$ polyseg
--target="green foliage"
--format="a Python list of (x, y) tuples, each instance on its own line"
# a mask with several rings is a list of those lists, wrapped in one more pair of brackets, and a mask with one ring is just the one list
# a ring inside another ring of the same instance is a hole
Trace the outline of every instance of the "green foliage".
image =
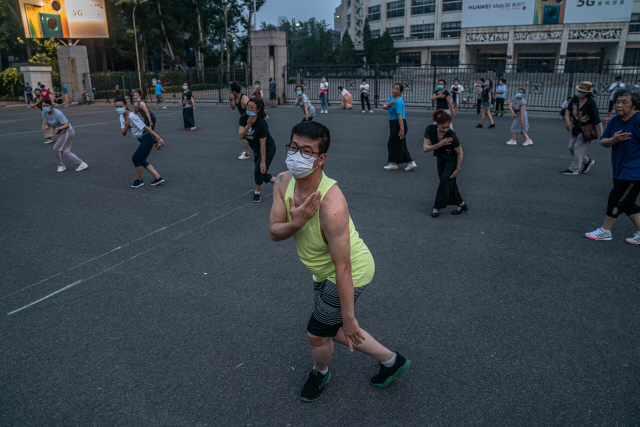
[(363, 30), (363, 48), (364, 52), (365, 60), (367, 64), (371, 64), (375, 63), (375, 55), (377, 39), (373, 38), (368, 18), (366, 18)]
[(358, 65), (362, 63), (361, 59), (349, 34), (348, 30), (346, 30), (342, 38), (341, 44), (336, 48), (336, 60), (337, 64), (344, 65)]
[(394, 42), (387, 29), (382, 36), (376, 41), (375, 48), (374, 63), (385, 64), (396, 64), (396, 51), (394, 46)]
[(1, 90), (0, 92), (4, 95), (8, 95), (10, 98), (15, 100), (22, 93), (22, 89), (24, 85), (24, 81), (23, 74), (15, 68), (8, 68), (0, 73), (0, 82)]

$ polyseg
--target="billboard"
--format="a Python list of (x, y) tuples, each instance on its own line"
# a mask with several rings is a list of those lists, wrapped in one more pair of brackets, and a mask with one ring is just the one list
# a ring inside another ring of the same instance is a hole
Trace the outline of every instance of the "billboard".
[(497, 26), (544, 25), (620, 22), (626, 22), (630, 21), (634, 0), (528, 0), (508, 1), (498, 0), (494, 1), (486, 0), (462, 0), (462, 28)]
[(105, 6), (105, 0), (19, 0), (19, 4), (26, 38), (109, 38)]

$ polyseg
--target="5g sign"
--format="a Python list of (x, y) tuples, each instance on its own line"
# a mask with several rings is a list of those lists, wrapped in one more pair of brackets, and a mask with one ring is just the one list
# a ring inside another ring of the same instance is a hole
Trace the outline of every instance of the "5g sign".
[(588, 6), (594, 6), (595, 4), (595, 0), (578, 0), (578, 2), (577, 7)]

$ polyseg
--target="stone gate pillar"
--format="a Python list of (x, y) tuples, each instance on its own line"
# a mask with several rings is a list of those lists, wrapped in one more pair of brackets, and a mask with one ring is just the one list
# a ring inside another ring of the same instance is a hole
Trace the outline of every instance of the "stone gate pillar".
[(268, 83), (271, 77), (277, 85), (277, 94), (278, 104), (284, 103), (286, 94), (285, 67), (287, 64), (287, 39), (285, 31), (273, 30), (260, 30), (251, 32), (252, 82), (247, 83), (252, 85), (254, 81), (259, 80), (262, 86), (266, 105), (268, 105), (269, 95)]

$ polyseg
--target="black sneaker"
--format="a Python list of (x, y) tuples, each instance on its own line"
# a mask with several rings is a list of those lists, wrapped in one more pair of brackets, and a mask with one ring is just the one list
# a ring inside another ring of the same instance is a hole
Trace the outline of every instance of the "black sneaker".
[(568, 169), (560, 172), (562, 173), (560, 174), (567, 175), (578, 175), (578, 172), (570, 171), (572, 170)]
[(479, 124), (475, 127), (479, 128), (483, 128), (483, 125), (481, 124)]
[(488, 128), (495, 128), (495, 124), (491, 124)]
[(588, 172), (595, 162), (593, 159), (590, 159), (589, 162), (585, 163), (581, 172), (583, 174)]
[(255, 194), (254, 192), (253, 203), (259, 203), (261, 200), (261, 195), (259, 194)]
[(159, 185), (160, 184), (164, 182), (164, 179), (161, 177), (160, 177), (156, 179), (150, 184), (153, 186)]
[(379, 372), (371, 378), (370, 383), (372, 386), (379, 387), (387, 387), (397, 376), (401, 375), (407, 371), (412, 362), (400, 354), (396, 352), (397, 356), (396, 361), (393, 366), (387, 367), (380, 363), (378, 364), (380, 368)]
[(331, 379), (331, 373), (329, 372), (325, 375), (322, 374), (314, 368), (309, 374), (309, 377), (302, 389), (300, 397), (301, 400), (307, 402), (312, 402), (318, 399), (323, 395), (324, 389)]
[(143, 186), (144, 184), (142, 180), (135, 180), (131, 187), (133, 188), (137, 188)]

